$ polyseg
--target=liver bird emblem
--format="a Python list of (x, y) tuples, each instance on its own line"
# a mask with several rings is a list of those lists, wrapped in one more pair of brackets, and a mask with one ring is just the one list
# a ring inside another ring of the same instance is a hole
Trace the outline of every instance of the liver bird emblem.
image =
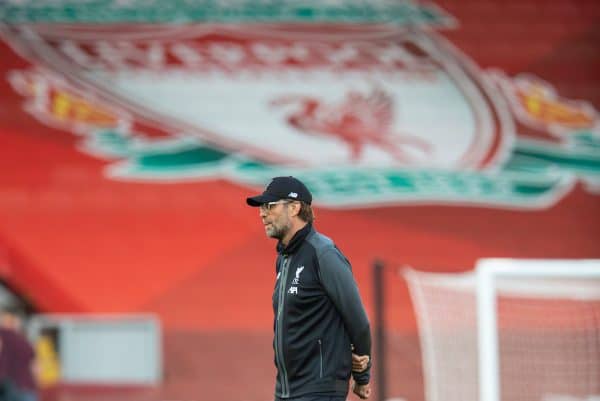
[[(415, 136), (397, 133), (392, 131), (394, 118), (393, 101), (392, 97), (378, 88), (365, 95), (357, 91), (350, 91), (341, 102), (330, 104), (324, 103), (313, 97), (303, 96), (286, 96), (275, 99), (271, 105), (278, 107), (291, 104), (298, 106), (287, 117), (287, 122), (299, 131), (311, 135), (320, 135), (336, 137), (348, 145), (352, 162), (359, 160), (367, 144), (371, 144), (381, 148), (388, 153), (397, 161), (405, 163), (411, 162), (416, 151), (421, 156), (425, 156), (431, 153), (432, 147), (429, 143)], [(406, 151), (407, 147), (414, 149), (410, 154)]]

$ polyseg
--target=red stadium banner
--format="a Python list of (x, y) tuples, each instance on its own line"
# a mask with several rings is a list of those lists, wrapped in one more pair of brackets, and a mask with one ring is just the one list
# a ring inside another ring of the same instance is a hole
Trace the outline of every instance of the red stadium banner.
[[(0, 233), (11, 247), (45, 275), (22, 277), (17, 268), (8, 275), (40, 308), (97, 311), (153, 310), (161, 313), (169, 326), (264, 326), (271, 316), (262, 301), (248, 300), (242, 309), (222, 291), (233, 278), (238, 292), (256, 287), (257, 294), (270, 292), (272, 252), (253, 211), (245, 207), (244, 196), (256, 192), (275, 175), (296, 175), (314, 192), (318, 226), (348, 252), (360, 280), (366, 280), (370, 261), (377, 256), (397, 265), (409, 264), (435, 270), (463, 270), (483, 256), (548, 257), (597, 257), (600, 181), (600, 130), (597, 99), (584, 99), (563, 93), (543, 68), (529, 72), (527, 62), (514, 68), (510, 55), (496, 64), (487, 62), (484, 55), (465, 51), (473, 42), (463, 37), (470, 21), (434, 5), (407, 1), (374, 6), (363, 14), (343, 4), (306, 8), (284, 2), (267, 2), (258, 12), (210, 1), (213, 8), (146, 2), (144, 6), (106, 0), (105, 13), (96, 14), (84, 3), (56, 2), (45, 8), (32, 4), (1, 5), (2, 28), (0, 91), (5, 117), (0, 124), (3, 153), (0, 177)], [(228, 317), (208, 308), (202, 320), (194, 316), (197, 302), (217, 303), (230, 311)], [(398, 291), (398, 308), (409, 308), (405, 291)], [(167, 313), (173, 305), (182, 305), (178, 314)], [(583, 84), (598, 85), (597, 74)], [(49, 293), (64, 293), (67, 303)]]

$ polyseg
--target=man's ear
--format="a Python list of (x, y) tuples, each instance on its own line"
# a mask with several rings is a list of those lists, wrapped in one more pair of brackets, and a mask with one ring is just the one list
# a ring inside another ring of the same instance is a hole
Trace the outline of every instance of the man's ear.
[(298, 216), (301, 209), (301, 205), (300, 202), (292, 202), (292, 204), (291, 206), (293, 207), (292, 212), (292, 216)]

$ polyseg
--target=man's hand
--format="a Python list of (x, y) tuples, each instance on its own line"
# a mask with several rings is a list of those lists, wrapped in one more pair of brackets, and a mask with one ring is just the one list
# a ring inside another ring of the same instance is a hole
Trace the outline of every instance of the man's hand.
[(369, 355), (359, 355), (352, 353), (352, 371), (359, 373), (364, 371), (367, 369), (370, 358)]
[(356, 395), (362, 399), (368, 399), (371, 393), (371, 391), (370, 384), (366, 383), (368, 384), (360, 385), (353, 381), (352, 384), (352, 390)]

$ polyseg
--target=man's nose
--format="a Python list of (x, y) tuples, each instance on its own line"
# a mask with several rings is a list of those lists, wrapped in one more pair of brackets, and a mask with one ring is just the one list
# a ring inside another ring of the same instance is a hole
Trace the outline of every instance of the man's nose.
[(259, 207), (259, 215), (262, 217), (266, 216), (267, 212), (267, 211), (262, 208)]

